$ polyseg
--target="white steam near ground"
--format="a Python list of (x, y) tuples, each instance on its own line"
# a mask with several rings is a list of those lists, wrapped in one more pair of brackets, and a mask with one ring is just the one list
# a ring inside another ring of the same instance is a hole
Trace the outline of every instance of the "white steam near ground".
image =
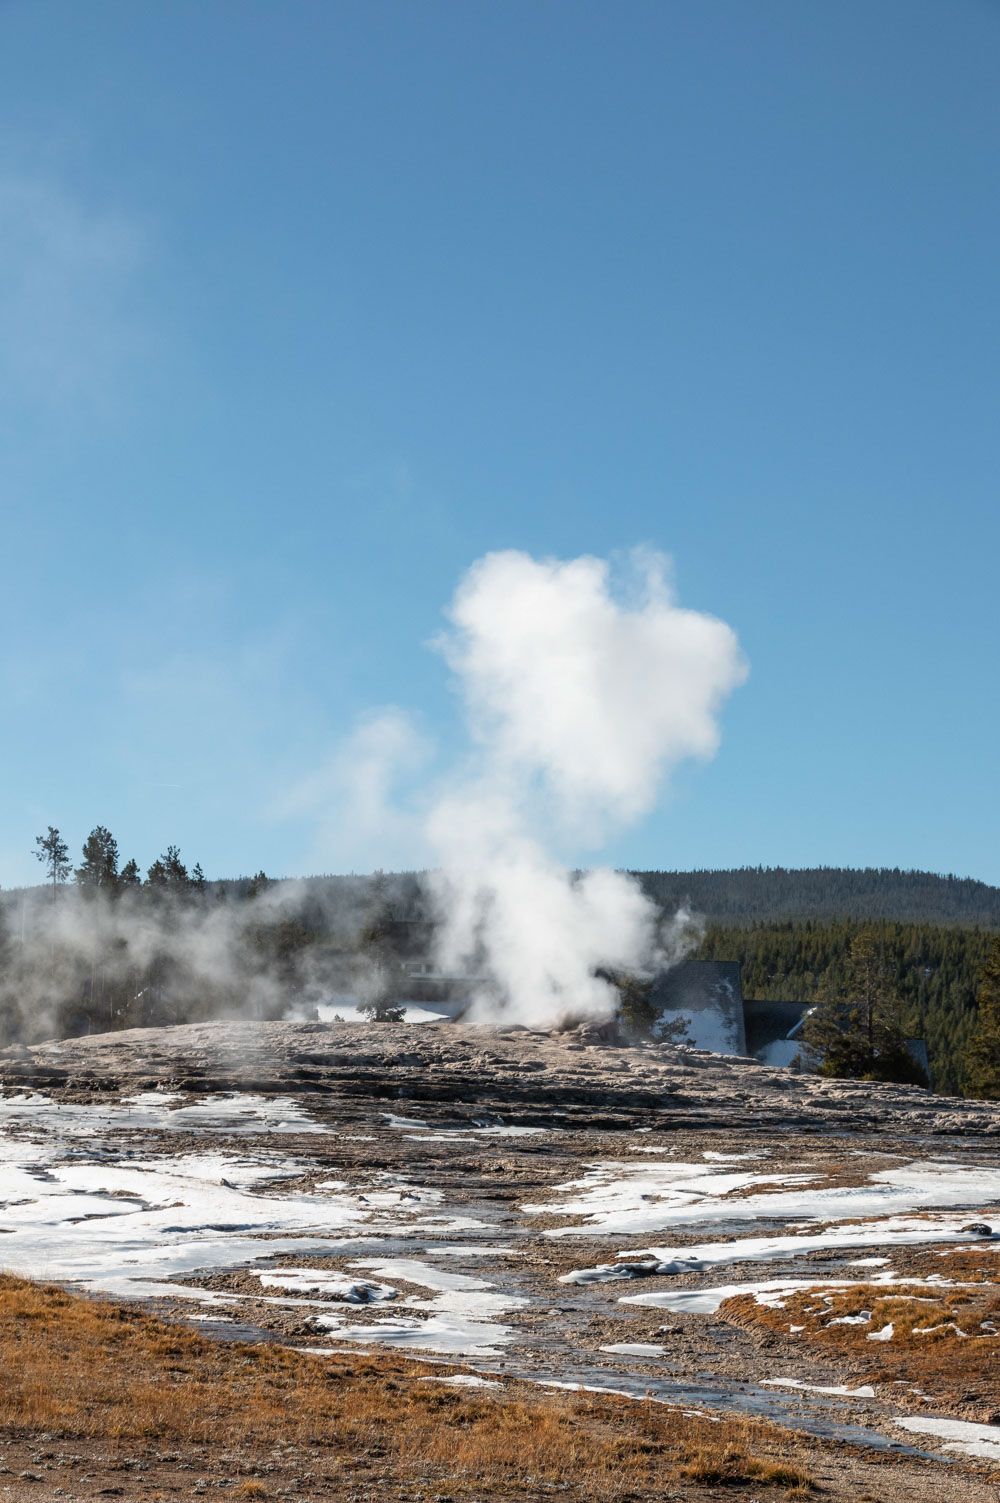
[[(426, 830), (441, 865), (434, 887), (444, 922), (441, 954), (446, 964), (480, 948), (507, 1016), (536, 1026), (569, 1016), (610, 1016), (618, 997), (597, 968), (649, 973), (684, 949), (687, 926), (682, 917), (663, 930), (658, 909), (626, 874), (599, 868), (575, 878), (546, 849), (546, 833), (592, 846), (650, 811), (670, 770), (685, 756), (710, 757), (719, 743), (718, 711), (747, 671), (734, 633), (720, 620), (679, 607), (668, 585), (665, 560), (654, 554), (635, 554), (623, 594), (615, 597), (608, 563), (590, 556), (566, 562), (537, 561), (521, 552), (489, 554), (470, 569), (456, 592), (440, 647), (459, 683), (476, 752), (475, 765), (430, 811)], [(488, 992), (477, 1000), (480, 1014), (491, 1005)]]
[(5, 895), (0, 914), (0, 1043), (148, 1025), (242, 1016), (279, 1019), (294, 1005), (313, 1005), (327, 995), (329, 967), (322, 964), (322, 946), (307, 942), (312, 936), (355, 935), (365, 920), (363, 884), (336, 887), (300, 882), (272, 883), (252, 899), (208, 885), (207, 890), (128, 888), (112, 896), (71, 886), (55, 894), (41, 887)]
[[(432, 770), (432, 748), (398, 707), (365, 717), (334, 758), (332, 810), (329, 772), (308, 780), (286, 807), (311, 810), (320, 828), (341, 829), (346, 796), (354, 819), (366, 826), (374, 865), (395, 865), (382, 852), (418, 852), (426, 866), (417, 906), (434, 920), (436, 967), (446, 975), (466, 977), (470, 1020), (498, 1019), (541, 1028), (612, 1016), (619, 996), (606, 973), (650, 974), (682, 956), (698, 940), (698, 926), (683, 912), (666, 920), (632, 877), (605, 867), (568, 871), (560, 851), (593, 851), (651, 811), (680, 760), (712, 757), (719, 742), (719, 711), (747, 671), (736, 637), (726, 623), (677, 604), (663, 556), (639, 551), (617, 575), (606, 561), (591, 557), (556, 562), (509, 550), (484, 556), (465, 573), (446, 613), (448, 626), (433, 645), (450, 669), (467, 730), (466, 755), (443, 774)], [(277, 1016), (330, 999), (332, 969), (360, 996), (379, 991), (378, 963), (345, 956), (365, 928), (368, 887), (363, 879), (270, 883), (250, 900), (215, 890), (127, 890), (111, 896), (70, 889), (53, 901), (40, 889), (0, 910), (0, 1033), (14, 1038), (216, 1016)], [(345, 864), (332, 840), (324, 853), (328, 868)], [(408, 797), (394, 793), (400, 769), (411, 779)]]
[[(593, 849), (652, 810), (671, 771), (686, 757), (710, 758), (718, 748), (720, 708), (748, 671), (735, 634), (724, 622), (678, 605), (669, 582), (669, 560), (650, 551), (635, 552), (622, 579), (614, 582), (609, 562), (593, 557), (541, 562), (520, 551), (487, 554), (466, 572), (447, 613), (449, 626), (435, 643), (454, 675), (470, 737), (469, 757), (427, 797), (422, 816), (435, 907), (440, 920), (437, 961), (445, 972), (483, 976), (470, 1016), (480, 1020), (498, 1016), (535, 1026), (612, 1015), (618, 995), (599, 969), (648, 974), (684, 953), (695, 940), (694, 926), (683, 913), (665, 925), (657, 908), (628, 875), (603, 868), (572, 874), (552, 852), (566, 843)], [(399, 712), (390, 712), (394, 735), (399, 740)], [(389, 808), (386, 823), (399, 819)]]

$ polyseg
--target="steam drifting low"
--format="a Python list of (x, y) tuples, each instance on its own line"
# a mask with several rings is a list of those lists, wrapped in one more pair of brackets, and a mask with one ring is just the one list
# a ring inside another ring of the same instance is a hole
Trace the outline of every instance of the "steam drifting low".
[[(673, 769), (683, 758), (711, 758), (719, 742), (719, 711), (747, 671), (736, 637), (726, 623), (677, 605), (664, 556), (640, 550), (620, 568), (592, 556), (556, 562), (509, 550), (480, 558), (461, 579), (434, 647), (452, 673), (467, 732), (466, 753), (443, 775), (433, 770), (433, 750), (403, 710), (393, 706), (364, 718), (325, 770), (304, 784), (284, 808), (308, 813), (328, 835), (320, 858), (327, 868), (348, 864), (342, 839), (352, 820), (374, 865), (424, 864), (428, 873), (391, 886), (348, 878), (209, 885), (189, 878), (172, 846), (142, 885), (133, 862), (118, 875), (115, 842), (102, 826), (91, 834), (116, 854), (104, 881), (7, 897), (0, 909), (0, 1033), (8, 1039), (227, 1015), (277, 1016), (328, 1001), (335, 992), (390, 1000), (403, 972), (386, 939), (385, 915), (399, 895), (429, 923), (438, 971), (464, 979), (470, 1019), (518, 1022), (537, 1027), (611, 1016), (619, 999), (612, 975), (650, 973), (689, 949), (698, 930), (685, 913), (665, 919), (632, 878), (604, 867), (571, 873), (559, 852), (594, 851), (652, 809)], [(402, 776), (409, 779), (409, 796), (394, 792)]]

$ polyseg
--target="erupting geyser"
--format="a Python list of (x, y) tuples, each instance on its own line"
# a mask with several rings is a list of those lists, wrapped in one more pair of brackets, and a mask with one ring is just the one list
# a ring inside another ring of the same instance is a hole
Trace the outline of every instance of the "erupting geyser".
[(669, 583), (669, 559), (640, 549), (614, 577), (607, 561), (587, 556), (568, 561), (537, 560), (518, 550), (488, 554), (467, 570), (448, 611), (449, 627), (435, 644), (454, 673), (463, 701), (472, 748), (465, 764), (425, 806), (422, 829), (436, 870), (431, 880), (441, 923), (438, 959), (445, 969), (488, 976), (470, 1014), (546, 1026), (568, 1017), (609, 1017), (618, 998), (597, 968), (648, 972), (684, 950), (690, 925), (682, 918), (664, 929), (657, 910), (629, 876), (605, 868), (572, 875), (553, 853), (560, 845), (597, 850), (610, 834), (649, 812), (673, 766), (686, 757), (711, 758), (719, 742), (718, 715), (727, 696), (746, 677), (746, 664), (732, 629), (716, 618), (678, 606)]

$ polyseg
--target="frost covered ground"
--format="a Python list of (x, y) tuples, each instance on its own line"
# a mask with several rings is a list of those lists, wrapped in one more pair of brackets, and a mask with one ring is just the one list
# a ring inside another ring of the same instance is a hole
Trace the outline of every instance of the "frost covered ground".
[[(124, 1299), (140, 1299), (211, 1331), (271, 1336), (310, 1351), (392, 1350), (462, 1363), (468, 1382), (504, 1374), (700, 1409), (764, 1415), (882, 1453), (912, 1449), (968, 1466), (1000, 1460), (1000, 1332), (987, 1307), (1000, 1277), (1000, 1111), (903, 1089), (808, 1081), (777, 1069), (669, 1047), (613, 1048), (582, 1034), (554, 1038), (453, 1025), (238, 1024), (109, 1035), (0, 1054), (0, 1241), (5, 1269)], [(879, 1300), (900, 1295), (949, 1310), (936, 1328), (871, 1315)], [(907, 1352), (933, 1341), (935, 1377), (910, 1376)], [(978, 1303), (974, 1330), (961, 1312), (970, 1289)], [(805, 1299), (805, 1318), (784, 1317)], [(865, 1290), (865, 1310), (848, 1302)]]

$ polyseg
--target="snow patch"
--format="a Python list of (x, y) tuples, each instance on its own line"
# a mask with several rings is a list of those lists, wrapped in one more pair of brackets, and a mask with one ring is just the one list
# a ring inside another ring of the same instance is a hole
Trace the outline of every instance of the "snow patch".
[(652, 1358), (662, 1357), (666, 1349), (661, 1345), (641, 1343), (616, 1343), (599, 1347), (602, 1353)]
[(397, 1298), (399, 1291), (389, 1285), (369, 1282), (331, 1278), (329, 1270), (303, 1268), (293, 1269), (289, 1268), (273, 1273), (257, 1273), (261, 1286), (287, 1289), (298, 1294), (318, 1294), (328, 1299), (358, 1305), (390, 1301)]
[(874, 1389), (868, 1385), (863, 1385), (853, 1389), (846, 1385), (833, 1385), (827, 1386), (809, 1383), (788, 1377), (761, 1380), (764, 1386), (777, 1386), (827, 1395), (863, 1398), (875, 1398)]
[(912, 1433), (926, 1434), (947, 1440), (944, 1450), (958, 1452), (1000, 1462), (1000, 1427), (948, 1418), (902, 1416), (894, 1418), (893, 1424)]
[(399, 1301), (399, 1305), (415, 1313), (411, 1320), (380, 1320), (361, 1326), (348, 1326), (339, 1315), (325, 1314), (314, 1318), (315, 1328), (330, 1332), (337, 1340), (398, 1347), (411, 1347), (443, 1354), (483, 1357), (499, 1357), (502, 1348), (514, 1339), (512, 1329), (496, 1319), (507, 1311), (527, 1305), (525, 1298), (495, 1292), (494, 1286), (483, 1280), (438, 1268), (418, 1260), (402, 1258), (354, 1260), (350, 1266), (369, 1270), (378, 1276), (432, 1290), (433, 1298), (413, 1295)]
[[(668, 1226), (715, 1220), (837, 1221), (860, 1217), (883, 1217), (936, 1209), (982, 1206), (1000, 1200), (1000, 1168), (964, 1165), (948, 1161), (915, 1162), (871, 1174), (864, 1185), (826, 1188), (816, 1184), (816, 1176), (741, 1172), (706, 1174), (704, 1165), (671, 1162), (647, 1163), (604, 1161), (586, 1166), (584, 1177), (557, 1186), (558, 1200), (521, 1207), (525, 1213), (584, 1217), (582, 1222), (548, 1231), (549, 1237), (647, 1232)], [(776, 1192), (734, 1196), (752, 1186), (769, 1183), (809, 1187)], [(862, 1245), (879, 1240), (870, 1234), (852, 1245)]]

